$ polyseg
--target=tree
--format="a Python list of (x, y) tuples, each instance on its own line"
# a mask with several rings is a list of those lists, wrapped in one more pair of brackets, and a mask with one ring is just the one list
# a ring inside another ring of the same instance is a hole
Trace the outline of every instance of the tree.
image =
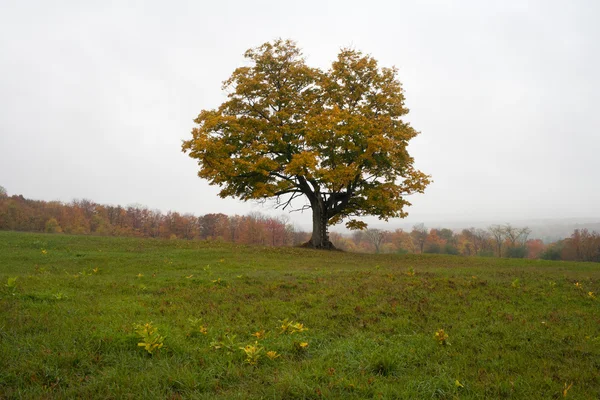
[(371, 244), (375, 247), (375, 251), (376, 253), (380, 253), (380, 249), (382, 244), (388, 233), (389, 232), (378, 229), (367, 229), (365, 232), (366, 236)]
[(227, 223), (229, 219), (227, 215), (220, 213), (217, 214), (212, 213), (204, 215), (198, 218), (198, 222), (200, 229), (200, 237), (203, 239), (215, 239), (220, 236), (224, 237), (228, 236), (227, 233)]
[(507, 223), (502, 227), (505, 240), (507, 243), (507, 247), (505, 252), (507, 257), (512, 258), (524, 258), (527, 254), (527, 249), (526, 245), (527, 239), (531, 231), (528, 227), (520, 228), (514, 227), (510, 224)]
[(502, 244), (504, 241), (506, 237), (506, 230), (504, 226), (498, 225), (493, 225), (488, 228), (488, 229), (494, 239), (495, 240), (498, 253), (498, 257), (502, 257)]
[(413, 225), (413, 228), (410, 234), (412, 239), (415, 244), (419, 249), (420, 253), (422, 254), (424, 250), (424, 245), (427, 239), (429, 234), (428, 230), (423, 223)]
[(484, 229), (471, 227), (471, 228), (463, 230), (462, 234), (472, 243), (474, 255), (479, 255), (482, 250), (489, 246), (488, 245), (490, 236), (488, 232)]
[(7, 190), (2, 186), (0, 186), (0, 199), (8, 197)]
[(421, 253), (439, 254), (443, 252), (443, 246), (445, 246), (445, 242), (439, 235), (439, 230), (435, 229), (431, 229), (425, 240), (424, 247)]
[(507, 223), (504, 227), (505, 238), (509, 241), (511, 247), (517, 247), (517, 245), (523, 247), (527, 241), (529, 235), (532, 231), (528, 227), (520, 228), (514, 227)]
[(600, 261), (600, 234), (594, 231), (590, 232), (586, 229), (575, 229), (571, 237), (564, 240), (562, 255), (562, 259), (566, 260), (587, 261)]
[(539, 258), (543, 254), (546, 249), (546, 247), (542, 240), (538, 239), (531, 239), (526, 242), (527, 253), (527, 257), (531, 259), (535, 259)]
[[(250, 61), (248, 66), (237, 68), (223, 86), (229, 93), (227, 101), (214, 110), (203, 110), (195, 120), (197, 125), (192, 131), (192, 139), (183, 142), (182, 150), (198, 161), (200, 177), (221, 188), (220, 197), (237, 197), (244, 201), (274, 198), (280, 209), (301, 210), (312, 209), (312, 236), (307, 245), (311, 247), (329, 249), (333, 247), (328, 237), (328, 225), (347, 220), (346, 227), (353, 229), (364, 229), (366, 224), (353, 218), (372, 214), (384, 220), (394, 217), (406, 217), (407, 194), (422, 193), (430, 181), (429, 176), (415, 169), (407, 148), (408, 142), (419, 133), (401, 119), (408, 111), (404, 104), (404, 94), (395, 68), (379, 68), (375, 59), (356, 50), (342, 49), (329, 70), (325, 71), (307, 66), (299, 48), (291, 41), (278, 40), (247, 51), (244, 56)], [(291, 203), (298, 198), (304, 198), (305, 204), (297, 209)]]
[(397, 229), (392, 233), (390, 235), (390, 241), (393, 243), (397, 250), (396, 251), (401, 253), (414, 252), (414, 244), (411, 237), (409, 233), (405, 232), (401, 229)]

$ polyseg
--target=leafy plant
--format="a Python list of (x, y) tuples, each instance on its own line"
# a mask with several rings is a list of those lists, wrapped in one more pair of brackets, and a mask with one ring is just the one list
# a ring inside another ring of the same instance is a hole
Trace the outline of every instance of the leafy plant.
[(5, 285), (6, 287), (14, 289), (15, 287), (16, 289), (16, 282), (18, 278), (19, 277), (10, 277), (7, 279), (7, 283)]
[(226, 287), (228, 286), (226, 281), (225, 281), (220, 278), (219, 278), (215, 280), (212, 280), (212, 283), (217, 286)]
[(18, 277), (14, 276), (16, 277), (8, 277), (7, 282), (5, 285), (11, 292), (14, 296), (17, 286), (17, 281)]
[(292, 345), (293, 347), (294, 352), (298, 353), (302, 353), (306, 351), (308, 349), (309, 345), (309, 343), (308, 342), (304, 342), (294, 341)]
[(214, 340), (210, 343), (210, 347), (216, 350), (224, 350), (228, 352), (232, 352), (237, 346), (236, 337), (238, 336), (226, 334)]
[(62, 292), (58, 292), (52, 295), (52, 297), (56, 300), (62, 300), (67, 298), (67, 296)]
[(281, 333), (284, 334), (288, 334), (299, 333), (308, 330), (308, 328), (305, 328), (304, 325), (298, 322), (290, 321), (287, 320), (289, 319), (284, 319), (286, 320), (281, 321)]
[[(251, 365), (257, 365), (259, 359), (264, 348), (259, 345), (257, 341), (252, 345), (250, 344), (243, 347), (238, 347), (246, 354), (246, 362)], [(269, 357), (272, 359), (274, 358)]]
[(439, 329), (435, 334), (434, 337), (440, 345), (449, 345), (448, 339), (449, 337), (445, 332), (443, 329)]
[(163, 342), (165, 338), (158, 333), (157, 329), (152, 324), (151, 322), (144, 324), (135, 324), (134, 327), (135, 332), (137, 333), (141, 340), (138, 344), (139, 347), (143, 347), (151, 355), (163, 347)]
[(265, 330), (261, 330), (252, 334), (252, 336), (254, 336), (258, 339), (264, 339), (266, 337), (266, 333)]
[(201, 334), (206, 335), (208, 332), (207, 328), (202, 324), (202, 318), (193, 317), (189, 317), (188, 320), (189, 326), (190, 324), (191, 330), (190, 335), (193, 336), (199, 334)]

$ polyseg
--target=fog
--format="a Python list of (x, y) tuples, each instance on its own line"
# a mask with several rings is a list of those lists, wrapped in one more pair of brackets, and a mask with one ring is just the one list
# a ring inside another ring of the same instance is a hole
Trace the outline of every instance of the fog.
[[(344, 45), (370, 54), (384, 66), (397, 66), (410, 110), (407, 120), (421, 133), (409, 146), (418, 168), (431, 175), (434, 181), (423, 195), (412, 196), (408, 219), (391, 224), (469, 221), (501, 222), (536, 219), (573, 218), (600, 220), (600, 190), (597, 177), (600, 166), (600, 114), (596, 109), (600, 102), (599, 1), (431, 1), (409, 2), (307, 1), (295, 4), (272, 1), (168, 2), (3, 1), (0, 7), (0, 184), (11, 194), (22, 194), (27, 198), (68, 201), (80, 197), (107, 204), (141, 203), (151, 208), (201, 214), (216, 212), (244, 214), (252, 211), (280, 215), (272, 206), (217, 197), (219, 189), (198, 178), (196, 162), (180, 152), (181, 140), (189, 138), (194, 119), (202, 109), (217, 108), (225, 98), (220, 85), (237, 66), (244, 65), (243, 51), (280, 37), (295, 39), (311, 65), (326, 68)], [(290, 218), (300, 226), (309, 226), (310, 213), (293, 213)]]

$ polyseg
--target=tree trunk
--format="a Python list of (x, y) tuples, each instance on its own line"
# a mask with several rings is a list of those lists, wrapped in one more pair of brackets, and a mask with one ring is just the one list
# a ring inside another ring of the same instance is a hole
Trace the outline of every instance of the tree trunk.
[(335, 246), (330, 242), (328, 234), (328, 220), (325, 205), (322, 199), (319, 198), (311, 202), (313, 226), (312, 236), (310, 240), (302, 246), (313, 248), (331, 250), (335, 249)]

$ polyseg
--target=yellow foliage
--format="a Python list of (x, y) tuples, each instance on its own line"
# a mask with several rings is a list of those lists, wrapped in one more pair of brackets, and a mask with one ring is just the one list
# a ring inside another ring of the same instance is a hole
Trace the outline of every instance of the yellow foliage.
[(449, 337), (444, 331), (443, 329), (439, 329), (435, 334), (434, 337), (440, 345), (447, 345), (448, 343), (447, 341)]
[(138, 344), (139, 347), (143, 347), (150, 355), (162, 348), (163, 346), (164, 337), (159, 334), (157, 330), (152, 324), (152, 322), (144, 324), (135, 324), (134, 327), (135, 332), (137, 333), (141, 340)]
[[(182, 150), (198, 161), (200, 177), (221, 188), (220, 197), (234, 196), (244, 200), (294, 195), (306, 195), (314, 212), (321, 213), (327, 222), (336, 223), (344, 219), (359, 216), (374, 215), (384, 219), (407, 216), (404, 208), (411, 204), (404, 198), (407, 194), (423, 193), (430, 180), (429, 176), (415, 169), (407, 150), (408, 142), (419, 133), (401, 119), (409, 112), (404, 103), (404, 94), (395, 68), (380, 68), (374, 58), (352, 49), (342, 49), (328, 71), (308, 67), (297, 45), (293, 41), (277, 40), (249, 50), (245, 54), (251, 65), (237, 68), (222, 87), (229, 92), (227, 100), (218, 109), (201, 111), (192, 130), (192, 138), (183, 142)], [(347, 225), (355, 230), (367, 227), (363, 222), (352, 220)]]
[(255, 341), (254, 345), (247, 345), (243, 347), (238, 348), (240, 349), (245, 353), (246, 357), (246, 362), (251, 365), (255, 365), (257, 364), (260, 357), (260, 355), (263, 350), (264, 349), (260, 346)]
[(304, 325), (300, 323), (292, 321), (288, 321), (288, 319), (284, 319), (286, 320), (280, 321), (282, 323), (281, 328), (281, 333), (287, 334), (291, 334), (303, 332), (308, 330), (308, 328), (304, 327)]

